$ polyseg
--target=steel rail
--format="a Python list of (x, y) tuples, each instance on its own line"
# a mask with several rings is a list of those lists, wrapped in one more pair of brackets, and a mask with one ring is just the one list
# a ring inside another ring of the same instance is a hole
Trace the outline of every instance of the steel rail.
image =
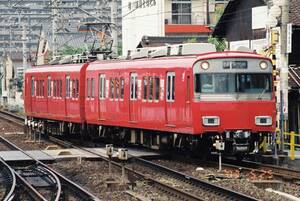
[(226, 197), (231, 199), (232, 200), (256, 201), (259, 199), (254, 198), (238, 192), (218, 186), (213, 184), (197, 178), (180, 172), (164, 166), (144, 159), (136, 157), (133, 159), (137, 162), (149, 167), (154, 168), (166, 173), (167, 174), (173, 175), (174, 177), (187, 182), (190, 182), (199, 187), (202, 187), (208, 191), (212, 191), (216, 193), (216, 194), (220, 193), (224, 195)]
[[(255, 201), (257, 201), (257, 199), (248, 196), (241, 193), (236, 192), (210, 183), (191, 176), (187, 175), (165, 167), (137, 157), (133, 156), (132, 155), (132, 159), (136, 159), (138, 161), (148, 165), (151, 165), (151, 167), (158, 169), (174, 176), (174, 177), (186, 182), (191, 182), (197, 186), (207, 188), (205, 189), (212, 190), (216, 194), (220, 194), (220, 193), (224, 194), (225, 197), (232, 198), (232, 200)], [(176, 190), (177, 192), (177, 196), (180, 197), (180, 194), (185, 196), (189, 196), (189, 200), (202, 200), (202, 199), (196, 196), (170, 186), (142, 174), (127, 167), (125, 167), (125, 169), (132, 172), (141, 177), (145, 177), (149, 180), (150, 180), (158, 187), (163, 187), (169, 191), (175, 194)], [(106, 161), (109, 161), (109, 159), (99, 154), (85, 148), (79, 147), (68, 142), (67, 143), (61, 140), (54, 137), (50, 136), (50, 140), (59, 144), (63, 146), (68, 146), (68, 147), (72, 146), (74, 148), (82, 150), (95, 155)], [(121, 165), (115, 161), (111, 161), (111, 163), (119, 167), (121, 167)]]
[[(144, 174), (134, 170), (128, 167), (125, 167), (126, 170), (136, 175), (140, 178), (147, 180), (153, 184), (158, 190), (165, 192), (167, 192), (180, 200), (199, 201), (204, 201), (203, 199), (198, 197), (194, 195), (183, 191), (161, 182), (148, 176)], [(109, 159), (100, 154), (97, 153), (82, 147), (79, 147), (71, 143), (67, 142), (65, 142), (52, 136), (49, 136), (49, 140), (50, 140), (62, 146), (75, 148), (76, 149), (82, 150), (89, 153), (97, 156), (108, 163)], [(114, 161), (111, 161), (112, 164), (120, 168), (122, 168), (121, 164)]]
[[(5, 143), (11, 147), (15, 148), (14, 149), (19, 151), (31, 158), (39, 165), (47, 169), (57, 176), (61, 182), (67, 184), (66, 186), (75, 193), (85, 197), (85, 200), (89, 200), (100, 201), (100, 199), (90, 193), (80, 186), (74, 182), (65, 177), (56, 171), (40, 161), (33, 156), (29, 154), (25, 151), (21, 149), (6, 139), (4, 137), (0, 136), (0, 140), (4, 141)], [(60, 193), (59, 198), (61, 195)]]
[(16, 182), (16, 177), (13, 169), (0, 157), (0, 161), (6, 168), (11, 176), (12, 181), (11, 184), (12, 182), (10, 189), (6, 194), (3, 200), (5, 201), (9, 201), (13, 200), (14, 196), (15, 196)]

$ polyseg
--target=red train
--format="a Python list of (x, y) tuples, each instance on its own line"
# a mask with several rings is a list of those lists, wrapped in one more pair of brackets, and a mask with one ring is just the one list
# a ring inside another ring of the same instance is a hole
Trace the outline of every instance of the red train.
[(253, 53), (241, 52), (213, 52), (196, 55), (184, 56), (172, 56), (131, 60), (96, 61), (91, 63), (44, 66), (28, 69), (25, 74), (25, 110), (27, 118), (27, 124), (31, 127), (36, 126), (38, 122), (43, 128), (56, 126), (64, 133), (79, 133), (93, 137), (105, 137), (115, 140), (120, 140), (127, 143), (140, 144), (154, 148), (171, 147), (176, 147), (195, 150), (202, 153), (216, 150), (213, 145), (216, 139), (225, 142), (225, 153), (231, 155), (239, 155), (256, 151), (259, 143), (263, 136), (272, 135), (275, 129), (275, 117), (276, 113), (275, 98), (273, 91), (272, 63), (269, 59)]

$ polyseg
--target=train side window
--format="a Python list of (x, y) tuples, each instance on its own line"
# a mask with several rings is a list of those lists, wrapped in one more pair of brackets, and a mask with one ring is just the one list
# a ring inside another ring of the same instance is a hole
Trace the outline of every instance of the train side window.
[(32, 77), (31, 80), (31, 96), (34, 96), (35, 92), (35, 88), (34, 77)]
[(66, 93), (66, 98), (70, 98), (70, 76), (66, 76), (65, 87), (66, 85), (66, 91), (65, 89)]
[(137, 100), (137, 75), (136, 73), (132, 73), (131, 75), (130, 84), (130, 100)]
[(143, 77), (143, 100), (147, 100), (147, 95), (148, 81), (148, 77)]
[(56, 80), (53, 80), (53, 96), (56, 97)]
[(105, 74), (100, 74), (99, 77), (99, 97), (100, 99), (104, 99), (105, 97), (105, 81), (106, 83), (105, 78)]
[(42, 97), (44, 97), (44, 80), (41, 81), (42, 85)]
[(120, 92), (120, 97), (123, 101), (124, 97), (124, 83), (125, 85), (124, 79), (122, 76), (120, 80), (121, 85)]
[(166, 92), (167, 102), (173, 102), (175, 98), (175, 73), (173, 72), (168, 72), (167, 75), (167, 90)]
[(90, 80), (91, 79), (87, 78), (87, 97), (90, 98)]
[(62, 97), (62, 80), (59, 80), (59, 96)]
[(51, 76), (48, 76), (47, 87), (47, 93), (48, 97), (51, 97), (51, 92), (52, 91), (51, 87), (52, 89), (51, 84)]
[(91, 78), (91, 93), (90, 91), (91, 98), (94, 98), (95, 96), (95, 89), (94, 78)]
[(118, 99), (119, 97), (119, 92), (120, 94), (119, 89), (120, 91), (119, 83), (119, 79), (117, 78), (115, 78), (115, 98)]
[(159, 100), (160, 88), (160, 78), (159, 77), (155, 77), (155, 100), (159, 101), (157, 100)]
[(74, 81), (76, 82), (75, 85), (75, 98), (78, 98), (79, 96), (79, 80), (77, 79)]
[(148, 100), (153, 100), (153, 90), (154, 86), (152, 85), (154, 85), (153, 81), (153, 77), (149, 77), (149, 95)]
[(110, 98), (113, 99), (114, 97), (114, 86), (115, 88), (114, 83), (114, 78), (110, 78)]
[(186, 79), (187, 84), (187, 88), (186, 95), (187, 100), (185, 101), (190, 102), (190, 76), (187, 76), (187, 81)]

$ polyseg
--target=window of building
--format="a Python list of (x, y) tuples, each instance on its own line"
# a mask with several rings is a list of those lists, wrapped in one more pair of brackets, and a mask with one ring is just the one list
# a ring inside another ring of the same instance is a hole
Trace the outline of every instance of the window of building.
[(105, 97), (105, 81), (106, 83), (105, 78), (105, 74), (100, 74), (99, 77), (99, 97), (100, 99), (104, 99)]
[(137, 74), (135, 73), (131, 73), (130, 86), (130, 99), (133, 100), (137, 100)]
[(160, 78), (159, 77), (155, 77), (155, 100), (159, 100), (160, 88)]
[(172, 3), (172, 23), (175, 24), (191, 24), (191, 0), (173, 0)]
[(173, 102), (175, 98), (175, 73), (173, 72), (168, 72), (167, 75), (167, 88), (166, 92), (167, 102)]

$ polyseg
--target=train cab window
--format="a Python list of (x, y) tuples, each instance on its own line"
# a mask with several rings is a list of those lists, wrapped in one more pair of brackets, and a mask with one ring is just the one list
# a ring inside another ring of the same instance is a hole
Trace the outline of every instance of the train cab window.
[(104, 99), (105, 97), (105, 85), (106, 81), (105, 80), (105, 74), (100, 74), (99, 77), (99, 97), (100, 99)]
[(173, 102), (175, 98), (175, 72), (168, 72), (167, 75), (167, 88), (166, 92), (167, 102)]
[(121, 87), (120, 90), (120, 97), (123, 101), (124, 97), (124, 88), (125, 82), (123, 77), (121, 77), (120, 80)]
[(51, 76), (48, 76), (47, 83), (47, 93), (48, 97), (51, 97), (52, 86), (51, 85)]
[(90, 86), (91, 92), (90, 91), (91, 98), (93, 98), (95, 97), (95, 87), (94, 78), (91, 78), (91, 88)]
[(135, 73), (131, 73), (130, 84), (130, 100), (137, 100), (137, 81), (138, 83), (137, 78), (137, 74)]
[(70, 98), (70, 76), (66, 76), (65, 87), (66, 85), (66, 91), (65, 89), (66, 93), (66, 98)]
[(113, 99), (115, 95), (114, 92), (115, 86), (114, 85), (115, 81), (114, 83), (114, 78), (110, 78), (110, 98)]
[(148, 82), (148, 77), (143, 77), (143, 100), (147, 100), (147, 96)]
[(160, 78), (159, 77), (155, 77), (155, 100), (159, 100), (160, 88)]
[(118, 99), (119, 97), (119, 88), (120, 90), (119, 83), (119, 79), (117, 78), (115, 78), (115, 99)]
[(90, 80), (88, 77), (87, 82), (87, 97), (90, 98), (90, 86), (91, 88), (90, 84)]
[(154, 86), (152, 85), (154, 85), (153, 81), (153, 77), (149, 77), (149, 95), (148, 100), (153, 100), (153, 90)]

